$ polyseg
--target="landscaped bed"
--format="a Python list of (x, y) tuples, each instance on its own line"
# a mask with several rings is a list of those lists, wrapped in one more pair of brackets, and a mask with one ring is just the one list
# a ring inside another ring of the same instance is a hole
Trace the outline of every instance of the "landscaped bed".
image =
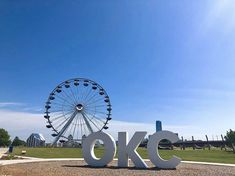
[(137, 175), (141, 176), (145, 175), (172, 176), (180, 176), (184, 175), (191, 176), (235, 176), (235, 167), (221, 166), (206, 165), (196, 164), (186, 164), (182, 163), (174, 170), (161, 170), (153, 167), (150, 162), (146, 163), (151, 167), (148, 169), (138, 169), (134, 168), (132, 164), (129, 168), (118, 168), (116, 161), (111, 162), (107, 167), (101, 168), (94, 168), (88, 167), (84, 161), (52, 161), (50, 162), (39, 162), (33, 163), (17, 164), (4, 166), (0, 166), (0, 175), (23, 176), (27, 175), (28, 176), (63, 176), (67, 175), (72, 176), (87, 176), (91, 175), (109, 176), (109, 175), (113, 176), (117, 176), (126, 175), (124, 176), (133, 175)]

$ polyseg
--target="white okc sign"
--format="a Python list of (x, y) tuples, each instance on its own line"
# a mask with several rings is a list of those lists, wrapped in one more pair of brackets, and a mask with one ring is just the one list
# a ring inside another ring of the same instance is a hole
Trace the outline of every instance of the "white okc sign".
[[(116, 153), (116, 146), (115, 141), (112, 136), (106, 133), (102, 132), (97, 132), (91, 134), (84, 140), (82, 150), (84, 159), (88, 165), (96, 167), (103, 167), (110, 163), (113, 159)], [(128, 143), (128, 132), (118, 132), (118, 167), (129, 167), (129, 159), (131, 159), (135, 166), (139, 168), (147, 168), (148, 166), (137, 152), (136, 150), (139, 145), (144, 138), (148, 132), (136, 132)], [(169, 131), (160, 131), (153, 134), (150, 138), (147, 145), (147, 149), (150, 161), (158, 168), (167, 168), (165, 169), (175, 168), (182, 160), (174, 155), (170, 160), (165, 160), (160, 157), (158, 150), (158, 145), (161, 140), (166, 139), (173, 143), (178, 141), (179, 139), (177, 135)], [(103, 141), (104, 145), (104, 154), (101, 158), (97, 158), (94, 153), (94, 147), (97, 140)]]

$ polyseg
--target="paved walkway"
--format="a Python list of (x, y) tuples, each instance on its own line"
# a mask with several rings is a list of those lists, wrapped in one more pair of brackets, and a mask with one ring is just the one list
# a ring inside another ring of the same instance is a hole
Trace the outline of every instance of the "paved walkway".
[[(85, 159), (81, 158), (55, 158), (43, 159), (39, 158), (25, 157), (21, 157), (24, 159), (10, 160), (0, 160), (0, 165), (7, 165), (23, 163), (27, 163), (40, 162), (57, 161), (82, 161)], [(207, 165), (224, 166), (235, 167), (235, 164), (230, 164), (216, 163), (204, 162), (188, 161), (182, 161), (182, 163), (191, 164), (196, 164)], [(151, 160), (146, 159), (144, 160), (149, 162)], [(113, 159), (116, 160), (118, 159)]]

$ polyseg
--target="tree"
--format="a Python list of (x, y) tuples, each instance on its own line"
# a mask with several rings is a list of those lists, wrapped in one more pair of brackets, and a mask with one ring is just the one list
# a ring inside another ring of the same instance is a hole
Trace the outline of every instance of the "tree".
[(26, 142), (20, 139), (19, 138), (17, 135), (13, 141), (12, 145), (15, 146), (25, 146), (26, 144)]
[(233, 149), (234, 154), (235, 152), (235, 130), (234, 132), (231, 128), (228, 132), (227, 130), (226, 138), (225, 136), (226, 139), (230, 144)]
[(8, 146), (9, 146), (11, 142), (10, 140), (10, 136), (6, 130), (2, 128), (0, 128), (0, 146), (5, 146), (3, 147)]

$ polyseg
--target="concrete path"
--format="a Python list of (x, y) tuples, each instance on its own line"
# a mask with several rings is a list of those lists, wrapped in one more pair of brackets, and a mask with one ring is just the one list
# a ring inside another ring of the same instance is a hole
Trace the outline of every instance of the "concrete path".
[[(23, 163), (41, 162), (56, 161), (82, 161), (85, 159), (81, 158), (53, 158), (45, 159), (37, 158), (25, 157), (21, 157), (24, 159), (10, 160), (0, 160), (0, 165), (7, 165)], [(182, 163), (190, 164), (194, 164), (209, 165), (222, 166), (235, 167), (235, 164), (229, 164), (217, 163), (203, 162), (187, 161), (182, 161)], [(145, 159), (145, 161), (150, 161), (149, 159)], [(118, 159), (113, 159), (116, 160)]]

